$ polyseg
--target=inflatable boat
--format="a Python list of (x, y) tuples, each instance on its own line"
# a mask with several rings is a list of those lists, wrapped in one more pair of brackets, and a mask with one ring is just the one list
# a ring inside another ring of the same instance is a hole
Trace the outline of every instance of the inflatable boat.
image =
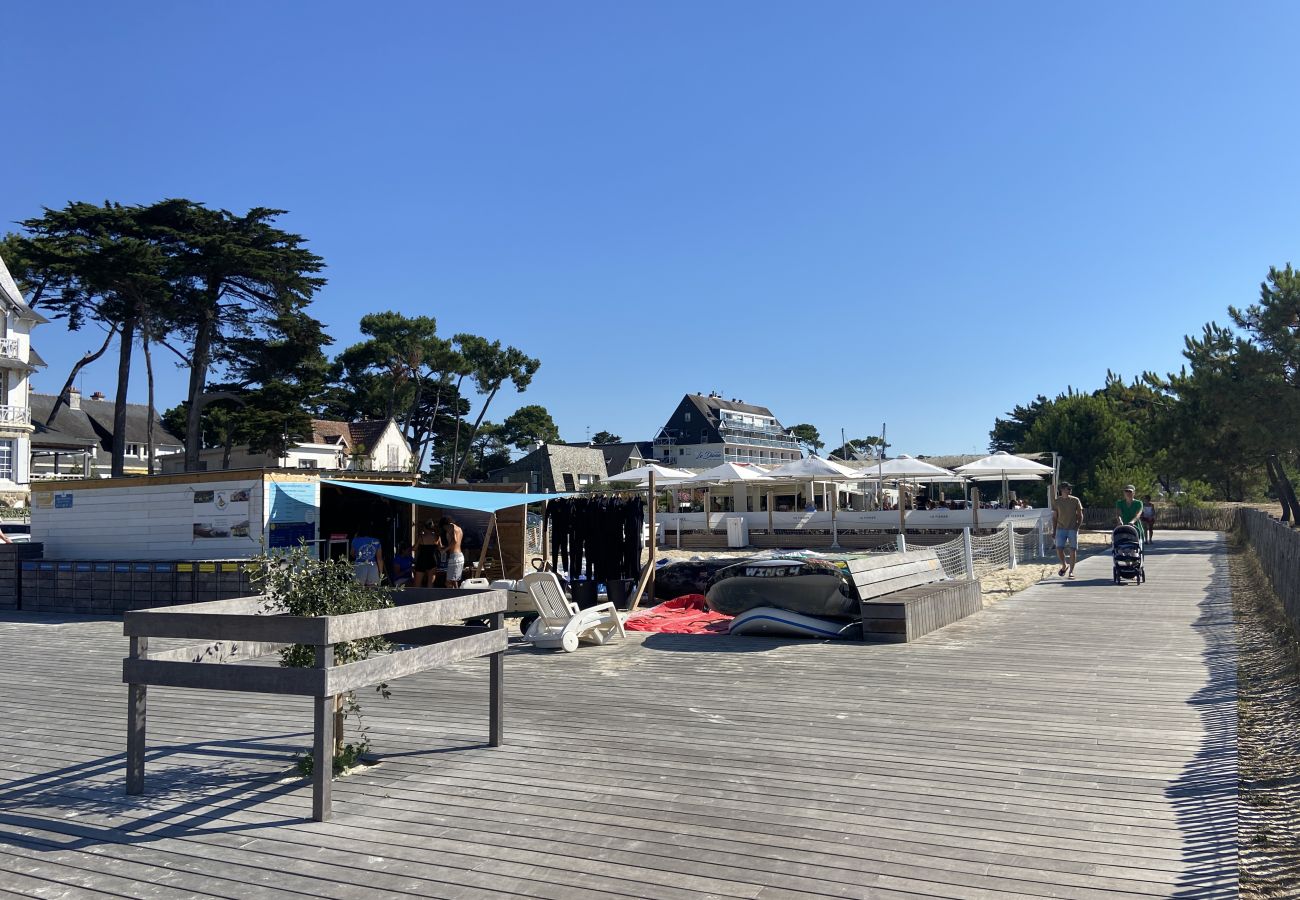
[(745, 558), (725, 557), (677, 561), (663, 566), (655, 572), (654, 597), (667, 601), (688, 594), (705, 594), (711, 581), (723, 569), (749, 560)]
[(718, 612), (734, 616), (759, 607), (774, 607), (808, 616), (857, 618), (858, 606), (839, 567), (829, 561), (813, 558), (776, 558), (752, 560), (723, 568), (713, 579), (706, 594), (709, 607)]
[(757, 607), (741, 613), (731, 620), (728, 633), (734, 635), (832, 639), (845, 637), (844, 630), (854, 627), (855, 623), (809, 616), (776, 607)]

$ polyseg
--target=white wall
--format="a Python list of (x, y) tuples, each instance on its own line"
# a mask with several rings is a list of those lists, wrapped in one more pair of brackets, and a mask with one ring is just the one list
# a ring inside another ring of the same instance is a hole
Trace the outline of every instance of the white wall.
[[(147, 482), (79, 488), (71, 483), (54, 490), (33, 491), (31, 541), (45, 543), (45, 556), (51, 558), (169, 560), (243, 558), (260, 554), (267, 498), (259, 479), (161, 484)], [(249, 536), (205, 538), (195, 536), (195, 521), (220, 522), (244, 517), (245, 510), (249, 524)], [(195, 491), (234, 492), (243, 489), (250, 491), (247, 505), (230, 503), (224, 512), (208, 514), (209, 505), (195, 503)], [(58, 507), (55, 501), (58, 496), (71, 497), (71, 507)]]

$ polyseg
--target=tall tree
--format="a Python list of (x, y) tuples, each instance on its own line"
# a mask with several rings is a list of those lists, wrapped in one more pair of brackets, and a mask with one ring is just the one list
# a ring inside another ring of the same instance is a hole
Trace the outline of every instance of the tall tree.
[(176, 325), (189, 343), (187, 396), (186, 470), (197, 469), (202, 429), (202, 408), (215, 397), (206, 390), (216, 362), (227, 357), (235, 343), (255, 338), (263, 328), (294, 314), (301, 314), (325, 281), (317, 275), (324, 267), (323, 259), (305, 248), (303, 238), (274, 226), (284, 210), (256, 207), (241, 215), (179, 198), (160, 202), (142, 212), (159, 246), (166, 252), (179, 306)]
[(596, 433), (591, 439), (592, 444), (597, 445), (606, 445), (622, 443), (622, 439), (619, 435), (603, 430)]
[(1011, 412), (1007, 413), (1007, 418), (995, 418), (994, 426), (990, 433), (990, 452), (1002, 451), (1015, 452), (1023, 442), (1025, 437), (1037, 418), (1049, 403), (1046, 397), (1040, 394), (1028, 405), (1017, 405)]
[[(133, 346), (143, 322), (149, 323), (152, 334), (166, 329), (173, 316), (176, 298), (165, 257), (143, 207), (106, 203), (101, 206), (74, 201), (61, 210), (46, 209), (43, 215), (21, 222), (28, 235), (18, 243), (29, 271), (37, 273), (46, 290), (45, 303), (53, 318), (65, 318), (70, 330), (77, 331), (89, 320), (118, 333), (119, 352), (110, 471), (115, 477), (124, 474), (128, 393)], [(60, 395), (53, 412), (57, 414)]]
[(503, 348), (499, 340), (490, 342), (476, 335), (460, 334), (455, 337), (455, 341), (469, 368), (477, 391), (484, 399), (473, 425), (469, 430), (465, 452), (458, 461), (452, 474), (453, 483), (460, 479), (469, 451), (469, 447), (492, 402), (507, 380), (521, 393), (527, 388), (540, 365), (540, 361), (530, 357), (512, 346)]
[(334, 406), (341, 406), (344, 416), (394, 417), (410, 443), (417, 459), (423, 463), (434, 436), (434, 423), (453, 394), (465, 364), (451, 342), (437, 336), (435, 319), (427, 316), (409, 317), (390, 311), (364, 315), (361, 320), (361, 331), (368, 339), (344, 350), (335, 362)]
[(501, 437), (505, 444), (512, 446), (519, 450), (527, 450), (537, 443), (559, 443), (561, 439), (558, 428), (550, 414), (543, 406), (533, 404), (522, 406), (504, 420), (500, 427)]
[(786, 430), (788, 435), (793, 438), (808, 452), (815, 455), (818, 451), (824, 447), (824, 443), (820, 438), (819, 430), (813, 425), (806, 423), (801, 423), (790, 427)]

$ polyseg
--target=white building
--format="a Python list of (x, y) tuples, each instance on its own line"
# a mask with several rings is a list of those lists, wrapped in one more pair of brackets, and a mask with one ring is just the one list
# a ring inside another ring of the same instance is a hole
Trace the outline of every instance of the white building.
[(769, 409), (737, 400), (727, 400), (718, 395), (687, 394), (654, 440), (654, 461), (663, 465), (684, 468), (707, 468), (724, 463), (753, 463), (776, 466), (803, 456), (799, 443), (791, 437)]
[[(285, 468), (393, 472), (413, 472), (413, 455), (409, 443), (392, 418), (385, 420), (361, 420), (352, 423), (332, 420), (311, 420), (312, 431), (307, 439), (290, 444), (283, 456), (272, 452), (253, 453), (247, 446), (231, 448), (228, 457), (225, 448), (208, 448), (201, 450), (199, 471), (210, 471), (266, 467)], [(161, 459), (161, 471), (165, 474), (184, 472), (184, 453)]]
[(13, 500), (26, 499), (30, 477), (30, 461), (32, 428), (29, 401), (29, 375), (45, 362), (31, 349), (30, 337), (31, 327), (49, 321), (28, 306), (4, 262), (0, 258), (0, 495)]

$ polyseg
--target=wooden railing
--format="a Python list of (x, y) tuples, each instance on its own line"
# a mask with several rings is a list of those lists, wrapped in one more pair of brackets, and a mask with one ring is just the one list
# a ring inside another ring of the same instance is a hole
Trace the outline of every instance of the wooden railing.
[[(248, 597), (130, 612), (124, 616), (124, 634), (130, 638), (130, 655), (123, 662), (123, 681), (129, 685), (126, 793), (143, 794), (146, 732), (146, 692), (149, 685), (314, 697), (313, 786), (313, 819), (323, 822), (330, 814), (333, 767), (335, 697), (361, 687), (378, 684), (474, 657), (490, 655), (489, 744), (498, 747), (503, 737), (503, 655), (507, 645), (504, 617), (507, 595), (503, 590), (419, 590), (429, 600), (391, 608), (336, 616), (302, 617), (267, 613), (265, 597)], [(336, 643), (413, 630), (433, 631), (433, 643), (336, 666), (333, 649)], [(241, 663), (296, 643), (315, 647), (315, 667), (293, 668)], [(149, 638), (202, 639), (203, 643), (150, 655)], [(451, 624), (475, 617), (488, 617), (492, 624), (486, 627)]]
[(1258, 510), (1242, 508), (1238, 520), (1246, 541), (1254, 552), (1265, 574), (1282, 604), (1293, 627), (1300, 633), (1300, 531)]

